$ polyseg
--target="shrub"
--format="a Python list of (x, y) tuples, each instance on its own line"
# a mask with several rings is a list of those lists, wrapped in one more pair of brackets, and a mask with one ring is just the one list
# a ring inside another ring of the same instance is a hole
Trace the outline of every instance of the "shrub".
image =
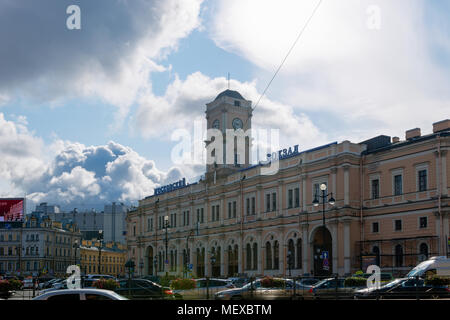
[(360, 270), (356, 272), (355, 275), (361, 276), (365, 273), (361, 270)]
[(12, 288), (12, 287), (9, 281), (7, 280), (0, 280), (0, 292), (7, 292), (13, 289)]
[(432, 276), (432, 277), (425, 279), (425, 284), (435, 286), (446, 286), (450, 285), (450, 278), (441, 277), (437, 276)]
[(285, 282), (283, 279), (279, 279), (267, 276), (261, 280), (261, 286), (267, 288), (280, 288), (285, 286)]
[(196, 281), (193, 279), (174, 279), (171, 284), (171, 288), (175, 290), (183, 290), (192, 289), (196, 288)]
[(344, 284), (345, 287), (361, 287), (366, 286), (367, 283), (367, 279), (362, 277), (349, 277), (345, 279)]
[(176, 277), (172, 275), (166, 275), (160, 278), (160, 285), (164, 287), (169, 287), (171, 282), (171, 281), (176, 279)]
[(101, 278), (93, 283), (93, 286), (98, 289), (113, 290), (117, 289), (119, 286), (118, 282), (112, 279), (105, 279)]
[(12, 290), (19, 290), (21, 289), (23, 285), (21, 281), (16, 279), (13, 279), (9, 280), (9, 281), (11, 289)]

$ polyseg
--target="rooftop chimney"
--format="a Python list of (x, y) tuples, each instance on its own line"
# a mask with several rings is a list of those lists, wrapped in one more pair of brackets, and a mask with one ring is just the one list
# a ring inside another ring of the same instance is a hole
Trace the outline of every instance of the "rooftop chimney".
[(433, 123), (433, 133), (440, 132), (440, 131), (449, 130), (450, 128), (450, 119), (446, 119), (438, 122)]
[(419, 137), (421, 136), (421, 132), (420, 128), (415, 128), (413, 129), (407, 130), (405, 134), (406, 140), (407, 140)]
[(396, 143), (400, 141), (400, 138), (395, 136), (395, 137), (392, 138), (392, 143)]

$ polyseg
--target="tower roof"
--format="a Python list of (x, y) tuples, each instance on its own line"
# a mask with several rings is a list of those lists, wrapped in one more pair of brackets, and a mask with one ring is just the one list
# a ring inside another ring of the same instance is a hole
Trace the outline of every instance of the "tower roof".
[(216, 97), (214, 101), (224, 96), (232, 97), (232, 98), (245, 100), (239, 92), (227, 89), (228, 90), (226, 90), (222, 92)]

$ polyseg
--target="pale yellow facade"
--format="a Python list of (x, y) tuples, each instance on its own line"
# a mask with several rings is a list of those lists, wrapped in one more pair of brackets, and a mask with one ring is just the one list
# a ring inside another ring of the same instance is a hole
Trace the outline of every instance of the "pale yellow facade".
[[(127, 236), (128, 258), (143, 266), (139, 272), (143, 274), (182, 274), (186, 265), (192, 264), (193, 276), (271, 275), (350, 274), (365, 267), (365, 259), (375, 256), (376, 263), (395, 276), (404, 274), (426, 257), (448, 254), (450, 170), (448, 151), (450, 147), (450, 120), (445, 120), (434, 124), (434, 132), (424, 135), (416, 130), (403, 139), (382, 136), (359, 143), (343, 141), (300, 152), (279, 161), (280, 168), (275, 175), (262, 175), (263, 166), (251, 166), (247, 163), (239, 168), (229, 166), (212, 178), (213, 167), (208, 166), (206, 179), (179, 189), (145, 198), (139, 202), (139, 207), (127, 215)], [(322, 183), (327, 185), (326, 191), (335, 199), (334, 205), (325, 204), (325, 233), (323, 227), (322, 199), (319, 206), (312, 204)], [(237, 115), (232, 108), (222, 104), (223, 123), (227, 123)], [(219, 115), (207, 111), (208, 129)], [(171, 225), (166, 234), (163, 221), (166, 215)], [(292, 259), (289, 267), (286, 256), (290, 250)]]

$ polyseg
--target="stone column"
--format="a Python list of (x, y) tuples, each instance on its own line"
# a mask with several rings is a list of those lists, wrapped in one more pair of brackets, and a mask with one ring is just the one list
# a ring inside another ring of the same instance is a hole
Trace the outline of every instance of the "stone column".
[(339, 239), (338, 234), (338, 221), (336, 220), (334, 221), (330, 221), (329, 223), (331, 231), (332, 243), (332, 272), (336, 274), (339, 273), (338, 264), (338, 247), (339, 249), (338, 243)]
[(222, 276), (226, 276), (225, 270), (225, 237), (222, 235), (220, 240), (219, 243), (221, 249), (220, 250), (220, 275)]
[(349, 274), (350, 272), (351, 263), (350, 250), (350, 225), (351, 221), (345, 219), (344, 224), (344, 274)]
[(278, 215), (283, 215), (283, 199), (284, 201), (283, 195), (283, 191), (284, 181), (280, 180), (278, 180), (279, 185), (278, 190), (278, 199), (277, 203), (278, 209)]
[(223, 225), (224, 223), (224, 217), (226, 212), (225, 207), (225, 195), (222, 195), (221, 197), (219, 214), (220, 216), (220, 224)]
[(346, 165), (342, 168), (344, 168), (344, 206), (348, 206), (349, 204), (349, 170), (350, 166), (348, 165)]
[(305, 212), (307, 211), (307, 176), (306, 174), (302, 174), (301, 178), (302, 182), (302, 211)]

